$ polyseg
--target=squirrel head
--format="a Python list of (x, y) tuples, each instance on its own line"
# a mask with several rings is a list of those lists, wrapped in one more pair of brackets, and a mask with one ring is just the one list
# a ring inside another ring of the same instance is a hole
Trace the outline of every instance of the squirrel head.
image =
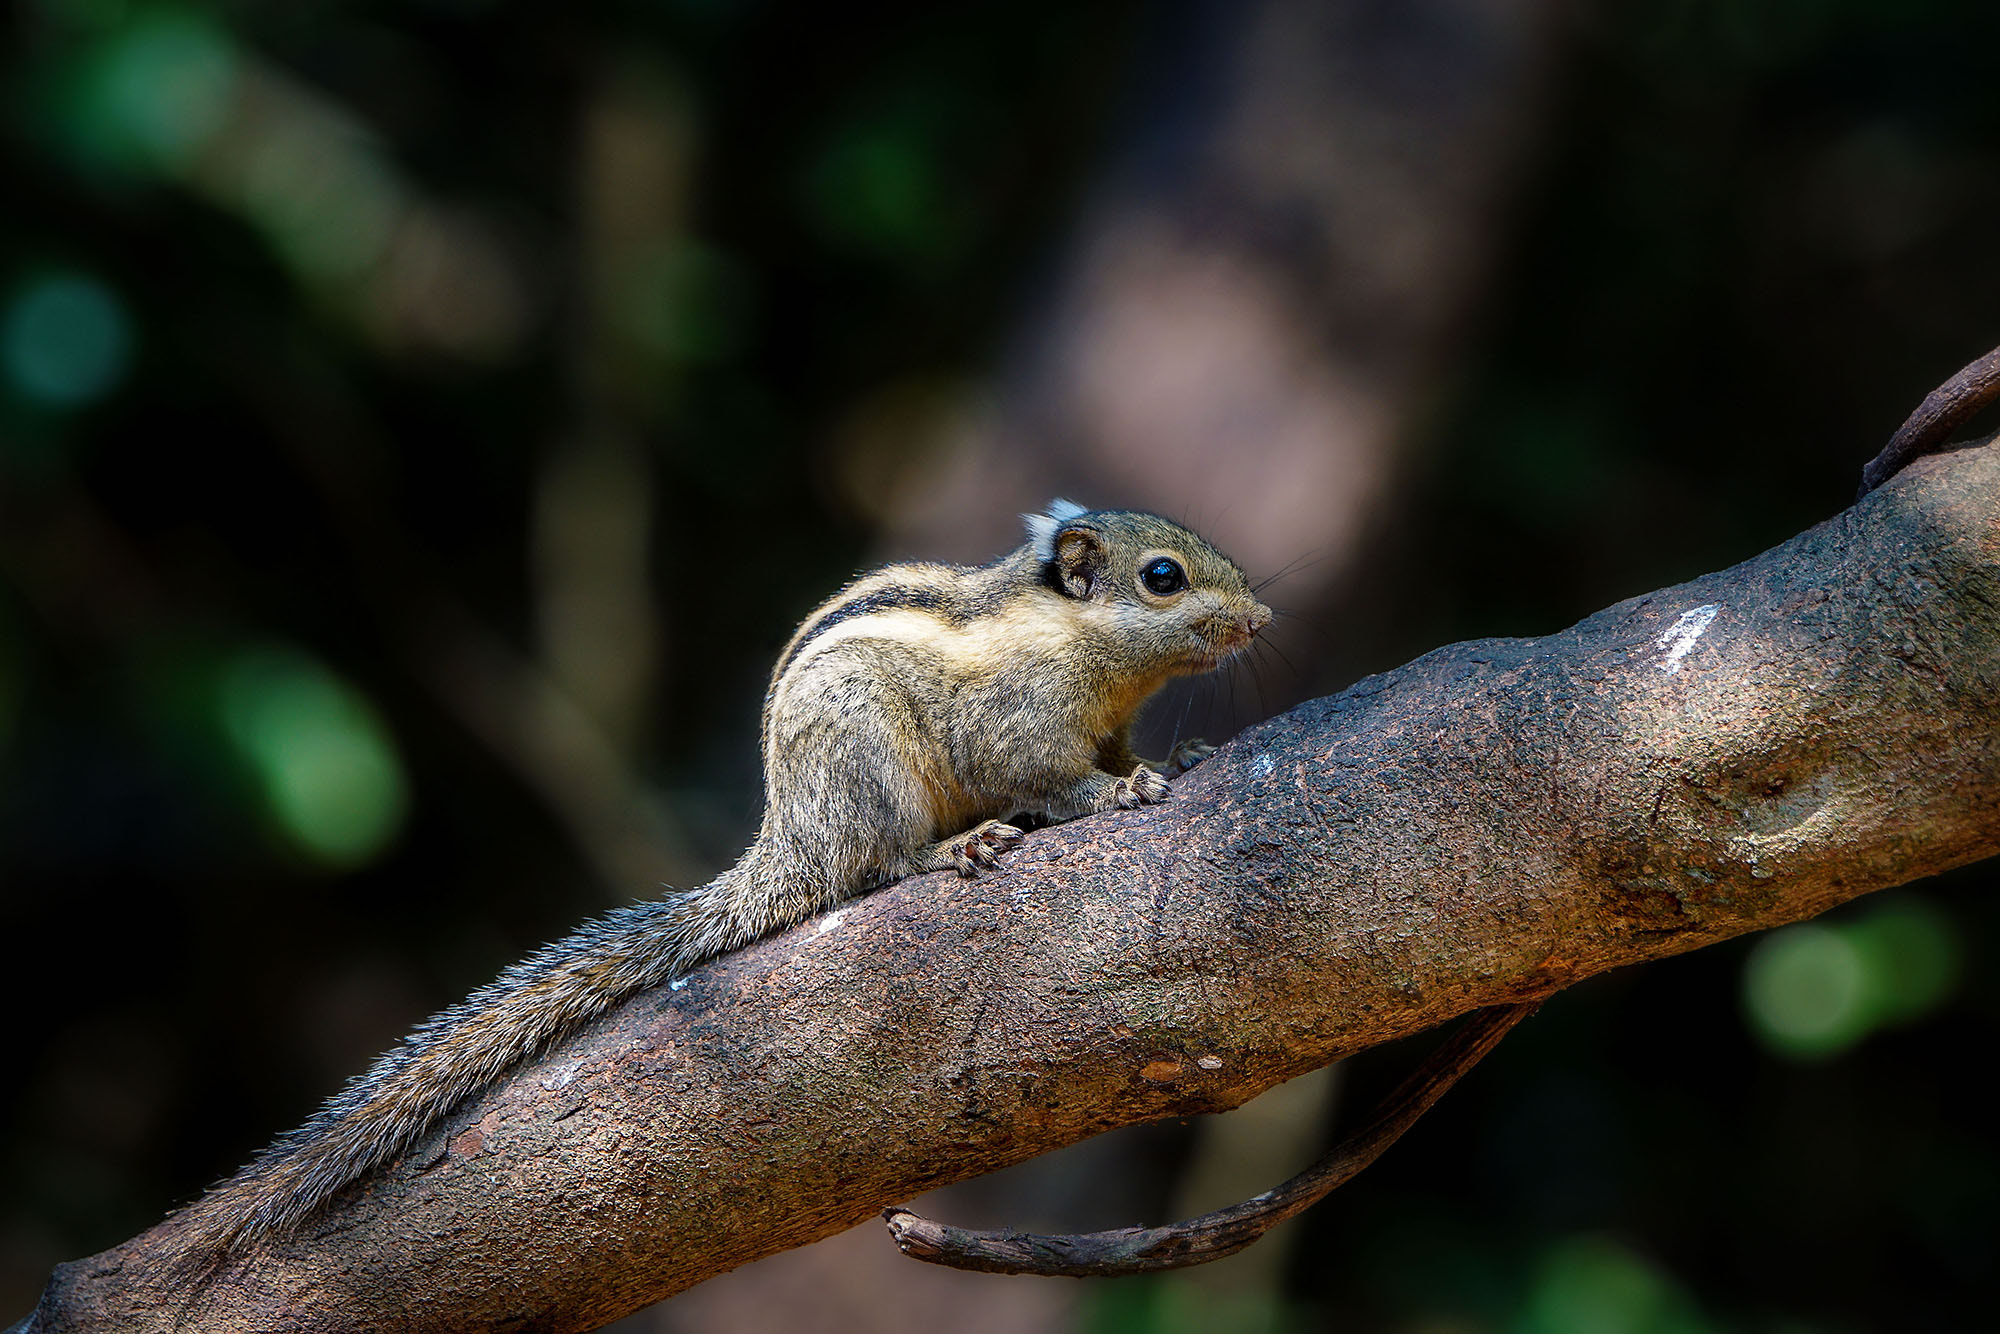
[(1185, 526), (1147, 512), (1113, 510), (1090, 511), (1068, 500), (1052, 500), (1044, 513), (1023, 516), (1043, 582), (1060, 596), (1090, 610), (1126, 647), (1163, 675), (1193, 674), (1209, 671), (1246, 646), (1272, 620), (1272, 611), (1255, 597), (1241, 568)]

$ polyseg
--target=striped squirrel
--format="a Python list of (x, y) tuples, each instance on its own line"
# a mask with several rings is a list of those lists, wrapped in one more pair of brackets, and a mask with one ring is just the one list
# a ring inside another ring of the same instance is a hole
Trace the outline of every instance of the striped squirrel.
[(1186, 740), (1161, 764), (1133, 753), (1129, 733), (1137, 711), (1170, 677), (1207, 672), (1246, 646), (1271, 618), (1235, 564), (1185, 527), (1146, 513), (1089, 510), (1060, 499), (1026, 520), (1029, 542), (985, 567), (894, 564), (855, 580), (808, 616), (783, 650), (764, 699), (761, 733), (766, 799), (760, 832), (738, 862), (706, 886), (616, 910), (505, 970), (495, 981), (425, 1022), (312, 1116), (188, 1209), (188, 1257), (215, 1263), (306, 1220), (342, 1187), (404, 1152), (470, 1096), (615, 1003), (859, 893), (909, 875), (949, 868), (973, 877), (1024, 838), (1008, 816), (1057, 821), (1166, 799), (1169, 781), (1213, 748)]

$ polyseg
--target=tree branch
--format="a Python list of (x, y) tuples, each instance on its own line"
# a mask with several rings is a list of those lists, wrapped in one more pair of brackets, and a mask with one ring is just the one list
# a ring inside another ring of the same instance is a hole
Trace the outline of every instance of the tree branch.
[(882, 1216), (902, 1253), (930, 1263), (979, 1272), (1077, 1277), (1125, 1275), (1196, 1266), (1236, 1253), (1358, 1175), (1419, 1120), (1456, 1081), (1489, 1053), (1506, 1033), (1540, 1007), (1538, 1001), (1480, 1011), (1378, 1105), (1364, 1123), (1303, 1172), (1253, 1199), (1182, 1222), (1157, 1228), (1129, 1227), (1088, 1234), (1048, 1235), (957, 1228), (892, 1206)]
[(2000, 397), (2000, 347), (1964, 367), (1957, 375), (1930, 393), (1910, 415), (1874, 459), (1864, 466), (1859, 494), (1863, 496), (1902, 471), (1913, 459), (1943, 450), (1950, 437)]
[(1848, 899), (2000, 852), (2000, 446), (1992, 443), (1920, 460), (1846, 513), (1743, 565), (1615, 606), (1551, 637), (1457, 644), (1251, 729), (1180, 781), (1166, 807), (1084, 820), (1035, 834), (996, 873), (971, 883), (940, 875), (901, 883), (631, 1002), (471, 1103), (404, 1161), (359, 1185), (305, 1232), (232, 1265), (197, 1292), (172, 1276), (176, 1222), (55, 1272), (32, 1330), (587, 1330), (748, 1260), (825, 1237), (934, 1186), (1003, 1167), (1124, 1123), (1224, 1110), (1291, 1076), (1477, 1008), (1520, 1003), (1593, 974), (1807, 917)]

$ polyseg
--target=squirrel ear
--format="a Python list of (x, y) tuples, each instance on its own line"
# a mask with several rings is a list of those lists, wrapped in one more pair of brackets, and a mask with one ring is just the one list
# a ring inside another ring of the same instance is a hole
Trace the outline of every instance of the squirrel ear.
[(1105, 548), (1098, 533), (1088, 528), (1068, 528), (1056, 533), (1054, 540), (1054, 556), (1055, 572), (1063, 589), (1071, 596), (1080, 599), (1088, 596), (1097, 581), (1105, 562)]
[(1056, 533), (1064, 523), (1087, 512), (1083, 507), (1071, 501), (1058, 498), (1050, 502), (1044, 514), (1026, 513), (1021, 515), (1031, 544), (1039, 560), (1046, 562), (1055, 559), (1054, 544)]

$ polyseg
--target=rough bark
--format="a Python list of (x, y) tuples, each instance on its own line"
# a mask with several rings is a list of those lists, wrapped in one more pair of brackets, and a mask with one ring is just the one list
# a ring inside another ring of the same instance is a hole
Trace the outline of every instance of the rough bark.
[(1253, 728), (1180, 781), (1169, 805), (1041, 831), (981, 881), (934, 876), (899, 884), (630, 1003), (476, 1100), (405, 1161), (356, 1188), (304, 1235), (231, 1267), (197, 1294), (171, 1275), (174, 1223), (55, 1272), (32, 1330), (586, 1330), (754, 1258), (827, 1236), (936, 1185), (992, 1170), (1123, 1123), (1228, 1109), (1285, 1078), (1481, 1006), (1525, 1000), (1594, 974), (1810, 916), (1853, 897), (2000, 852), (2000, 444), (1924, 459), (1840, 516), (1740, 566), (1620, 604), (1550, 637), (1457, 644)]

